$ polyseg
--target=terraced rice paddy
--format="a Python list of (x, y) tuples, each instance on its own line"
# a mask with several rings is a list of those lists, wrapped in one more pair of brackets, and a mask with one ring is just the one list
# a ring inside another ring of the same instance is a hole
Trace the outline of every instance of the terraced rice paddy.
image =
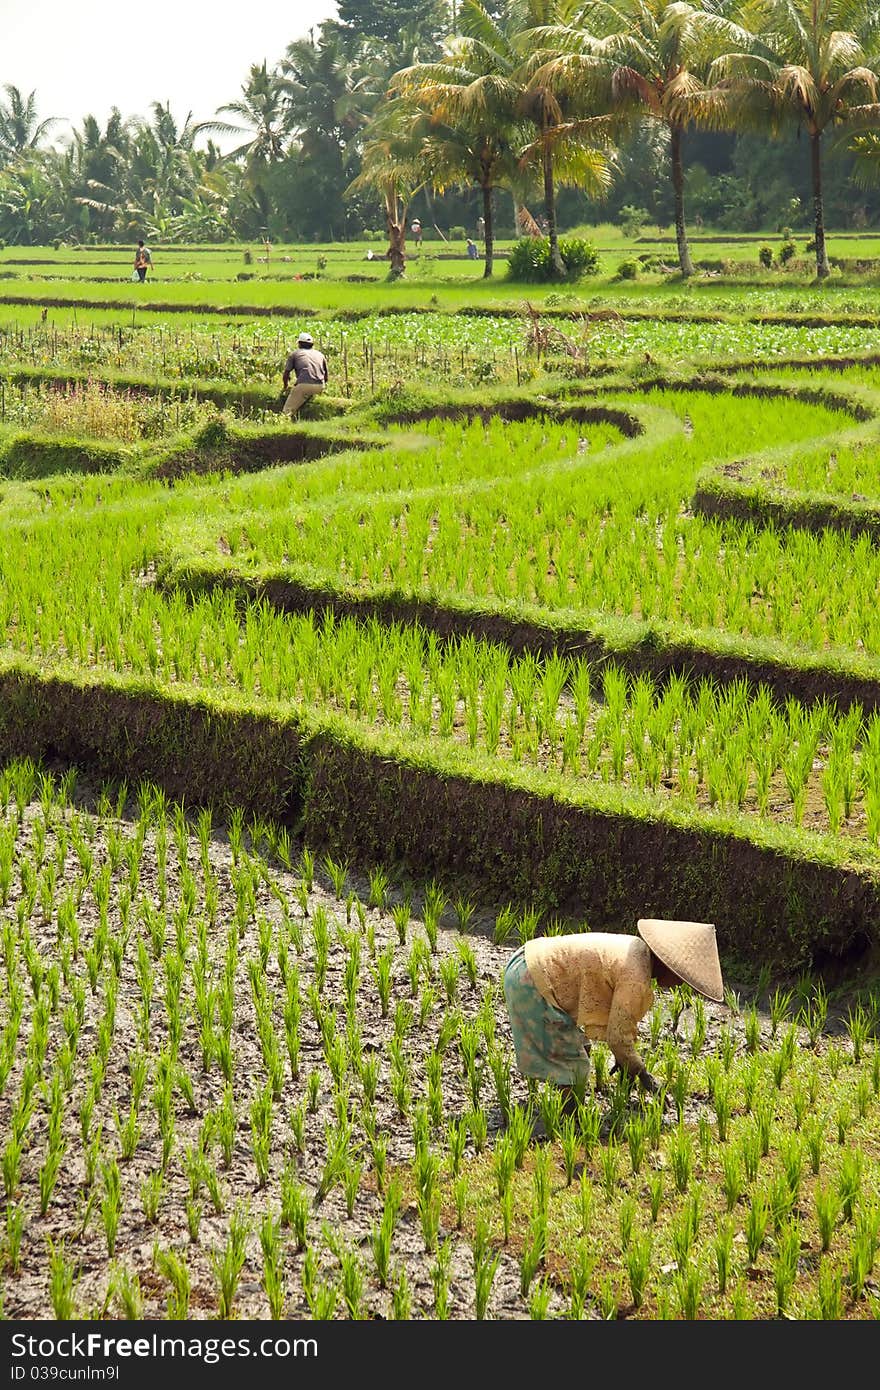
[[(700, 292), (673, 311), (635, 298), (619, 321), (561, 301), (536, 323), (521, 311), (476, 317), (443, 311), (441, 285), (423, 315), (319, 320), (333, 370), (328, 393), (294, 425), (276, 414), (286, 326), (167, 316), (126, 327), (98, 308), (82, 323), (3, 319), (0, 536), (0, 843), (4, 1309), (8, 1316), (389, 1317), (863, 1318), (876, 1315), (878, 1002), (873, 970), (880, 893), (880, 665), (877, 383), (871, 329), (844, 321), (867, 310), (857, 291), (829, 292), (826, 325), (761, 322), (758, 295), (737, 320), (732, 297), (709, 323)], [(640, 1048), (665, 1089), (658, 1101), (626, 1094), (600, 1048), (579, 1114), (563, 1120), (550, 1090), (526, 1086), (514, 1069), (499, 974), (511, 946), (540, 932), (624, 929), (648, 915), (715, 921), (730, 991), (717, 1009), (684, 990), (662, 998), (640, 1027)], [(807, 319), (803, 302), (768, 291), (763, 313)], [(859, 362), (822, 367), (823, 352)]]

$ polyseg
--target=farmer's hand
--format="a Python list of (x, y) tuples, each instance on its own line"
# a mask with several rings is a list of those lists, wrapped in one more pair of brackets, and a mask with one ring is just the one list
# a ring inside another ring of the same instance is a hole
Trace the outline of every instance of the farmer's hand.
[(652, 1096), (657, 1096), (661, 1098), (664, 1111), (672, 1107), (672, 1099), (665, 1085), (659, 1081), (646, 1069), (636, 1077), (643, 1092)]
[(658, 1093), (661, 1089), (661, 1085), (653, 1075), (645, 1068), (643, 1067), (634, 1073), (634, 1078), (638, 1083), (642, 1090), (653, 1095)]

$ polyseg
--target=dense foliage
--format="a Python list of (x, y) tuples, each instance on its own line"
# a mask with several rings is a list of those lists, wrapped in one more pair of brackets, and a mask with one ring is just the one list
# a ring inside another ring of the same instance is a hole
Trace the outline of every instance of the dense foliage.
[[(384, 227), (386, 202), (380, 169), (360, 183), (366, 151), (377, 142), (409, 186), (401, 207), (430, 226), (481, 231), (488, 215), (499, 235), (513, 233), (517, 211), (525, 206), (554, 230), (601, 220), (679, 228), (681, 270), (688, 274), (684, 211), (693, 225), (743, 230), (815, 227), (817, 216), (837, 226), (866, 226), (880, 210), (880, 195), (873, 186), (878, 153), (873, 10), (865, 3), (784, 6), (772, 0), (746, 0), (733, 7), (632, 0), (614, 8), (571, 0), (512, 0), (485, 8), (476, 0), (415, 6), (408, 0), (342, 0), (337, 18), (291, 42), (276, 63), (252, 63), (237, 95), (210, 117), (180, 120), (158, 100), (147, 115), (125, 116), (115, 108), (105, 126), (87, 113), (66, 140), (40, 114), (38, 96), (7, 83), (0, 105), (0, 239), (13, 245), (148, 238), (182, 242), (252, 238), (333, 240)], [(234, 147), (220, 152), (216, 136), (234, 137)], [(820, 227), (816, 270), (824, 275)]]
[[(549, 238), (544, 237), (521, 238), (514, 245), (508, 257), (508, 274), (510, 279), (523, 282), (542, 282), (552, 278)], [(599, 262), (598, 252), (592, 244), (582, 238), (570, 237), (560, 239), (560, 250), (568, 278), (575, 279), (595, 273)]]

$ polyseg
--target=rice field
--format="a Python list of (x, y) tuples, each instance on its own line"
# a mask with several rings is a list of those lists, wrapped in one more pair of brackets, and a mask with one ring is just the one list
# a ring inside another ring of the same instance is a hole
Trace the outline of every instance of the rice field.
[[(816, 296), (797, 286), (702, 287), (676, 297), (596, 286), (548, 300), (537, 320), (499, 281), (489, 313), (460, 313), (454, 275), (393, 316), (382, 287), (344, 286), (373, 299), (366, 319), (328, 297), (309, 325), (331, 361), (331, 387), (310, 416), (288, 426), (274, 397), (292, 326), (284, 317), (202, 312), (204, 285), (226, 286), (236, 261), (219, 252), (204, 282), (175, 277), (173, 310), (96, 308), (102, 286), (80, 275), (77, 307), (38, 306), (41, 282), (3, 253), (4, 288), (36, 301), (0, 312), (0, 794), (0, 1162), (5, 1200), (0, 1246), (1, 1310), (10, 1318), (865, 1319), (880, 1313), (874, 1278), (880, 1218), (876, 1111), (880, 1094), (875, 904), (880, 898), (880, 577), (873, 534), (810, 520), (808, 502), (874, 510), (877, 500), (877, 376), (868, 290), (834, 286), (817, 325)], [(657, 1097), (629, 1094), (600, 1043), (579, 1109), (563, 1117), (557, 1093), (518, 1076), (499, 981), (509, 950), (539, 933), (632, 929), (645, 913), (716, 921), (728, 992), (717, 1007), (684, 988), (660, 994), (639, 1029), (639, 1049), (662, 1087)], [(750, 519), (706, 517), (694, 498), (713, 477), (750, 488)], [(171, 442), (176, 467), (162, 478), (155, 461)], [(39, 274), (69, 274), (63, 254)]]
[(87, 787), (78, 778), (17, 762), (1, 778), (0, 900), (3, 904), (2, 1076), (5, 1313), (7, 1317), (242, 1318), (872, 1318), (878, 1311), (871, 1277), (878, 1235), (876, 1118), (880, 1061), (870, 1033), (877, 998), (853, 1006), (838, 1033), (827, 1032), (829, 999), (821, 981), (808, 975), (768, 995), (760, 1012), (729, 987), (725, 1006), (707, 1005), (684, 987), (659, 1001), (643, 1026), (642, 1053), (664, 1080), (664, 1095), (638, 1104), (614, 1080), (603, 1045), (594, 1046), (593, 1077), (577, 1116), (562, 1117), (554, 1088), (528, 1086), (516, 1075), (498, 996), (508, 941), (534, 932), (536, 922), (510, 905), (491, 918), (432, 882), (416, 890), (377, 867), (363, 879), (346, 864), (296, 848), (286, 830), (234, 815), (219, 823), (206, 807), (193, 817), (151, 785)]

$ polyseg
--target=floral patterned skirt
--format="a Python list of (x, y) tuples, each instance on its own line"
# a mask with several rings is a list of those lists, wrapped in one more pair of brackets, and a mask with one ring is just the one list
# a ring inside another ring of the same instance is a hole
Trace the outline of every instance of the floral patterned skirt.
[(503, 985), (518, 1068), (525, 1077), (571, 1086), (589, 1076), (589, 1061), (585, 1036), (570, 1016), (545, 1000), (536, 987), (526, 964), (525, 949), (522, 945), (512, 955), (504, 968)]

